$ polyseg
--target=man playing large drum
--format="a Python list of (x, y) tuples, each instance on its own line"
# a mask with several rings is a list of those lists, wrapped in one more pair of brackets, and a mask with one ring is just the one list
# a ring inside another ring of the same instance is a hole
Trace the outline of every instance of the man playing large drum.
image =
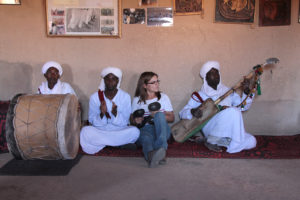
[[(252, 102), (252, 98), (248, 98), (242, 107), (233, 107), (241, 104), (242, 100), (249, 94), (250, 90), (246, 80), (243, 83), (243, 94), (242, 99), (236, 92), (227, 97), (219, 103), (224, 109), (219, 112), (209, 120), (202, 130), (206, 139), (205, 145), (210, 149), (218, 152), (222, 151), (221, 146), (226, 147), (228, 153), (234, 153), (239, 152), (245, 149), (250, 149), (256, 147), (256, 141), (255, 137), (245, 131), (241, 112), (249, 109)], [(207, 61), (201, 68), (200, 75), (203, 79), (204, 84), (198, 93), (203, 100), (210, 98), (214, 101), (227, 92), (230, 89), (223, 85), (221, 81), (220, 70), (220, 64), (216, 61)], [(202, 112), (199, 108), (201, 102), (192, 97), (187, 104), (179, 113), (181, 119), (192, 119), (192, 117), (200, 118), (202, 116)]]
[(52, 61), (48, 61), (42, 68), (42, 72), (47, 81), (42, 83), (38, 90), (38, 94), (31, 95), (19, 94), (14, 97), (11, 102), (7, 117), (7, 130), (6, 132), (9, 150), (18, 159), (44, 159), (48, 160), (65, 159), (74, 159), (78, 152), (79, 147), (80, 119), (80, 105), (73, 89), (68, 83), (61, 82), (59, 79), (63, 72), (62, 68), (59, 63)]
[(80, 143), (84, 152), (91, 154), (97, 153), (107, 145), (112, 146), (119, 146), (135, 142), (138, 139), (140, 132), (136, 127), (128, 126), (131, 112), (131, 99), (129, 94), (119, 88), (122, 76), (122, 73), (120, 69), (113, 67), (104, 68), (101, 74), (102, 79), (99, 88), (98, 92), (96, 92), (90, 97), (89, 108), (89, 121), (93, 126), (87, 126), (82, 129), (80, 135)]
[(42, 68), (42, 72), (47, 81), (42, 83), (39, 87), (38, 89), (38, 93), (41, 94), (72, 94), (76, 95), (73, 89), (69, 84), (65, 82), (61, 82), (59, 79), (62, 75), (63, 71), (61, 65), (58, 63), (54, 61), (50, 61), (46, 63), (45, 63)]

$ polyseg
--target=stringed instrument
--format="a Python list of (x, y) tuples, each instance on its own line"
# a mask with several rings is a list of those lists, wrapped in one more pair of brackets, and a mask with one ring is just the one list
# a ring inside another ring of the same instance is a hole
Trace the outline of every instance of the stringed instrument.
[[(200, 131), (212, 117), (220, 111), (218, 105), (220, 102), (242, 86), (243, 79), (253, 79), (254, 87), (257, 85), (260, 76), (263, 72), (263, 68), (268, 65), (279, 63), (279, 59), (275, 58), (268, 58), (264, 64), (258, 65), (254, 67), (252, 71), (229, 90), (215, 101), (209, 98), (202, 103), (199, 108), (202, 112), (202, 116), (199, 118), (194, 117), (190, 120), (187, 119), (183, 119), (174, 124), (171, 128), (172, 135), (176, 142), (183, 142)], [(247, 100), (245, 98), (240, 105)]]

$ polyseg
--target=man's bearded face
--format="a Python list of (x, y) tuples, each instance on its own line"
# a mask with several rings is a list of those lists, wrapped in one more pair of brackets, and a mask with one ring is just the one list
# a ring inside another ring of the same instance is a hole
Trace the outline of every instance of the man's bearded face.
[(220, 82), (220, 75), (218, 70), (214, 68), (212, 68), (206, 75), (206, 80), (209, 86), (215, 89), (217, 88), (217, 87)]

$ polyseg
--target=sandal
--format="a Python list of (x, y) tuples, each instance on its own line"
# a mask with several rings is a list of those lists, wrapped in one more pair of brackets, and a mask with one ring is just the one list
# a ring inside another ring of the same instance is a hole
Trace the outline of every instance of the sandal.
[(204, 145), (210, 150), (215, 151), (213, 152), (218, 152), (219, 153), (223, 151), (221, 147), (215, 144), (211, 144), (207, 142), (204, 142)]

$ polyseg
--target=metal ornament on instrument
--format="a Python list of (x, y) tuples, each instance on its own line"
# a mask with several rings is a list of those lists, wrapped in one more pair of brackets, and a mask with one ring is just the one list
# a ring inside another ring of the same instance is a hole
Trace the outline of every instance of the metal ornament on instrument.
[[(199, 118), (194, 117), (190, 120), (185, 119), (181, 120), (174, 124), (171, 128), (172, 135), (176, 142), (183, 142), (200, 131), (211, 118), (220, 111), (218, 107), (218, 104), (224, 99), (236, 90), (242, 86), (242, 84), (243, 80), (239, 81), (239, 82), (223, 95), (220, 97), (215, 101), (213, 101), (210, 97), (201, 104), (199, 109), (202, 111), (203, 115)], [(269, 58), (264, 62), (266, 63), (259, 65), (262, 67), (261, 68), (271, 64), (275, 64), (279, 62), (279, 58)], [(260, 77), (258, 76), (262, 74), (257, 74), (256, 70), (252, 70), (245, 78), (250, 79)]]

